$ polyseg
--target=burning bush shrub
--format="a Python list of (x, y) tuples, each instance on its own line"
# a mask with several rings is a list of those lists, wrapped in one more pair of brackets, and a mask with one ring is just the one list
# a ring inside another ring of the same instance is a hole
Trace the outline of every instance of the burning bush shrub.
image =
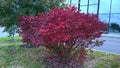
[(81, 13), (79, 10), (78, 12), (74, 6), (72, 7), (68, 7), (64, 9), (60, 8), (59, 9), (57, 8), (50, 10), (52, 11), (47, 12), (44, 14), (41, 13), (37, 16), (20, 16), (19, 19), (21, 21), (19, 25), (20, 29), (20, 33), (19, 33), (23, 38), (23, 42), (28, 43), (33, 43), (35, 47), (40, 46), (44, 46), (51, 55), (44, 59), (49, 67), (51, 66), (51, 68), (60, 68), (64, 67), (69, 68), (73, 68), (81, 65), (81, 62), (83, 62), (85, 58), (86, 52), (86, 50), (85, 49), (90, 47), (102, 45), (103, 41), (101, 41), (95, 40), (95, 39), (100, 37), (103, 32), (101, 31), (106, 30), (107, 26), (101, 21), (99, 19), (97, 15), (95, 14), (87, 14)]

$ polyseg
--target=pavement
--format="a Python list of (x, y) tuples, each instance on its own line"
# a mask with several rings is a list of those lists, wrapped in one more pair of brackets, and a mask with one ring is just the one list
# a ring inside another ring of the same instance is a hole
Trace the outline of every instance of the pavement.
[(110, 32), (107, 34), (102, 34), (102, 36), (111, 37), (119, 37), (120, 39), (120, 32), (118, 33), (119, 32), (113, 33), (115, 32)]
[(102, 36), (101, 38), (98, 39), (101, 40), (105, 40), (104, 44), (103, 45), (98, 47), (94, 47), (93, 50), (97, 50), (111, 53), (115, 54), (119, 54), (120, 56), (120, 37), (116, 37), (115, 35), (115, 37), (110, 35), (106, 36)]

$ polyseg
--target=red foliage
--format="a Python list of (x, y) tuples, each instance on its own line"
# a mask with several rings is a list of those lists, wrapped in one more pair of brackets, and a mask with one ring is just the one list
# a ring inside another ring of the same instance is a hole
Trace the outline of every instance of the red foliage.
[(31, 43), (32, 42), (35, 46), (39, 46), (41, 45), (46, 47), (46, 48), (55, 50), (54, 48), (58, 47), (59, 52), (56, 53), (63, 57), (64, 55), (69, 56), (66, 54), (71, 54), (71, 50), (76, 48), (77, 47), (84, 48), (80, 51), (77, 51), (82, 54), (78, 57), (84, 57), (83, 50), (86, 51), (83, 49), (89, 46), (87, 45), (93, 44), (90, 42), (96, 38), (100, 37), (103, 32), (103, 31), (107, 29), (107, 27), (103, 22), (99, 20), (98, 16), (95, 14), (88, 14), (82, 13), (79, 11), (77, 11), (75, 7), (67, 7), (66, 9), (58, 8), (52, 9), (51, 11), (47, 12), (44, 14), (41, 13), (37, 16), (20, 16), (19, 19), (21, 21), (19, 25), (21, 32), (20, 30), (20, 34), (23, 38), (23, 42)]
[(101, 30), (105, 30), (106, 28), (105, 24), (103, 22), (99, 21), (99, 19), (97, 15), (93, 14), (86, 14), (78, 12), (75, 7), (71, 7), (73, 8), (62, 9), (58, 9), (58, 8), (51, 10), (53, 11), (47, 12), (44, 14), (40, 14), (37, 16), (21, 16), (20, 15), (19, 20), (21, 20), (21, 23), (19, 25), (21, 29), (20, 35), (23, 36), (23, 41), (26, 42), (31, 42), (35, 44), (36, 45), (45, 43), (46, 44), (51, 44), (62, 43), (66, 42), (75, 41), (79, 38), (83, 39), (83, 40), (87, 39), (91, 37), (96, 38), (100, 37), (101, 33), (102, 34)]

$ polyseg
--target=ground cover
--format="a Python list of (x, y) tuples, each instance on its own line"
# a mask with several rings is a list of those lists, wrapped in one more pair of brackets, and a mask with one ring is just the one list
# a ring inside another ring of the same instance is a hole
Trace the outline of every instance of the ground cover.
[[(21, 41), (21, 37), (15, 37), (13, 41), (11, 38), (6, 37), (4, 38), (0, 38), (0, 68), (45, 68), (45, 64), (43, 60), (43, 57), (47, 56), (45, 55), (50, 55), (46, 53), (44, 48), (43, 47), (33, 48), (28, 48), (20, 46), (24, 44)], [(120, 68), (120, 55), (113, 54), (97, 51), (90, 52), (90, 50), (88, 50), (88, 56), (87, 54), (88, 59), (85, 62), (85, 63), (84, 67), (87, 68)]]

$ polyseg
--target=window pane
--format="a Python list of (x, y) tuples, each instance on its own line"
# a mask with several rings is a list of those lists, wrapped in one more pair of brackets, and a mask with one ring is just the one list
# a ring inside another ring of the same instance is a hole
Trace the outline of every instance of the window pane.
[(120, 0), (112, 0), (112, 13), (120, 13)]
[(109, 19), (109, 15), (99, 15), (100, 20), (105, 21), (103, 22), (108, 23)]
[(87, 13), (87, 6), (83, 6), (79, 8), (81, 9), (80, 10), (85, 13)]
[(89, 6), (89, 13), (93, 13), (96, 14), (97, 12), (97, 5), (91, 5), (93, 6)]
[(114, 23), (112, 22), (120, 24), (120, 14), (112, 14), (111, 17), (111, 23)]
[(110, 0), (100, 0), (100, 11), (98, 12), (103, 13), (109, 13), (110, 7)]
[(81, 5), (87, 5), (87, 1), (89, 0), (81, 0)]
[(89, 4), (97, 4), (98, 2), (98, 0), (89, 0)]

